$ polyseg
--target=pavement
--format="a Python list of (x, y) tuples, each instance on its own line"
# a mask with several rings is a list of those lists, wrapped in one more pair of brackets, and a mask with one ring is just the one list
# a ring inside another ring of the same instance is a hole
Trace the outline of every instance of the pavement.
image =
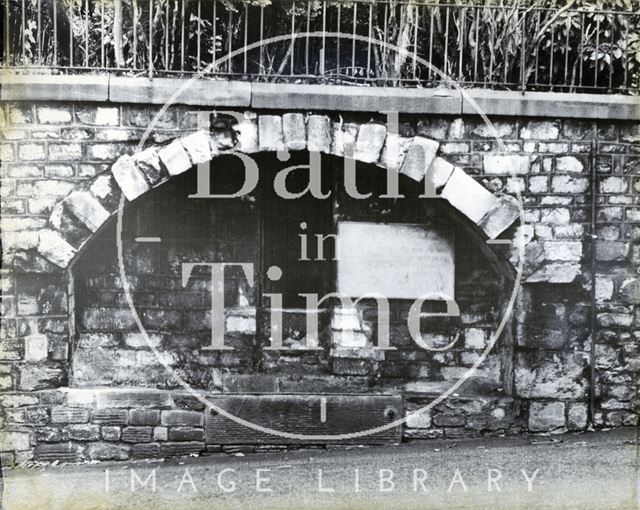
[(237, 456), (225, 454), (171, 460), (48, 466), (29, 469), (5, 469), (4, 510), (84, 510), (297, 509), (510, 509), (638, 509), (638, 432), (634, 427), (612, 431), (554, 436), (526, 436), (473, 440), (416, 442), (393, 446), (328, 450), (305, 450)]

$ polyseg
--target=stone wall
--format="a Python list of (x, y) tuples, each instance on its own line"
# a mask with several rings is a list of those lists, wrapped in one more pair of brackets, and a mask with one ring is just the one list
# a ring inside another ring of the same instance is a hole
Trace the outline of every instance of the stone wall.
[[(441, 159), (458, 167), (482, 186), (461, 192), (463, 185), (449, 192), (451, 215), (461, 213), (467, 223), (476, 214), (485, 188), (496, 198), (473, 222), (486, 234), (514, 237), (526, 245), (522, 288), (519, 294), (512, 327), (493, 354), (498, 373), (489, 389), (474, 384), (474, 390), (439, 405), (428, 415), (410, 418), (403, 433), (407, 439), (498, 432), (584, 430), (589, 423), (596, 427), (637, 424), (638, 266), (639, 258), (640, 125), (636, 123), (501, 117), (493, 120), (508, 152), (503, 155), (485, 124), (474, 116), (401, 116), (400, 136), (385, 133), (382, 116), (357, 114), (334, 116), (289, 116), (278, 137), (282, 120), (272, 112), (255, 112), (234, 132), (228, 124), (214, 125), (208, 158), (229, 147), (239, 135), (246, 152), (275, 150), (283, 144), (310, 143), (337, 158), (342, 155), (335, 133), (351, 136), (360, 162), (394, 168), (419, 181), (433, 160), (411, 162), (411, 144), (433, 139)], [(138, 140), (158, 108), (137, 105), (37, 103), (5, 103), (0, 111), (2, 175), (2, 328), (0, 338), (0, 382), (3, 431), (0, 446), (9, 461), (96, 458), (167, 455), (203, 450), (201, 410), (185, 403), (178, 390), (80, 390), (101, 374), (73, 374), (73, 363), (88, 332), (108, 349), (117, 328), (123, 362), (119, 384), (140, 386), (150, 382), (130, 377), (135, 365), (152, 354), (140, 347), (128, 317), (92, 311), (123, 299), (111, 267), (93, 280), (81, 268), (109, 240), (106, 223), (123, 191), (130, 201), (152, 188), (198, 163), (198, 145), (165, 145), (197, 127), (192, 107), (172, 107), (162, 116), (147, 145), (168, 148), (158, 160), (156, 148), (141, 157), (112, 166), (124, 154), (134, 154)], [(437, 373), (421, 374), (421, 353), (413, 348), (383, 355), (370, 350), (367, 358), (331, 355), (325, 360), (265, 354), (258, 341), (245, 363), (202, 363), (212, 368), (200, 382), (215, 391), (255, 391), (254, 380), (262, 390), (293, 391), (305, 383), (304, 392), (374, 391), (371, 381), (404, 394), (407, 413), (432, 399), (435, 383), (459, 376), (480, 352), (495, 322), (487, 321), (487, 311), (473, 314), (474, 303), (482, 301), (489, 277), (471, 270), (456, 292), (469, 293), (461, 348), (442, 355)], [(496, 205), (518, 189), (523, 195), (526, 225), (515, 232), (501, 215), (514, 219), (509, 203), (506, 214)], [(592, 164), (596, 169), (596, 231), (591, 232)], [(296, 121), (307, 127), (307, 136), (297, 142), (285, 125)], [(495, 256), (517, 263), (515, 248), (494, 246)], [(595, 412), (589, 416), (591, 360), (595, 363)], [(132, 253), (131, 259), (144, 274), (145, 253)], [(170, 317), (171, 307), (156, 300), (154, 306)], [(184, 296), (184, 310), (203, 294)], [(374, 144), (358, 150), (358, 136)], [(304, 364), (314, 369), (309, 373), (295, 369)], [(592, 291), (592, 261), (597, 283)], [(345, 218), (359, 210), (344, 208)]]

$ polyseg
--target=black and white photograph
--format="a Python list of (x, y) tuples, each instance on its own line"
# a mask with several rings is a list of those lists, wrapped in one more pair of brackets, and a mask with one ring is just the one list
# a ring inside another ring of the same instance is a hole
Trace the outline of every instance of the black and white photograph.
[(636, 0), (0, 0), (0, 510), (547, 510), (633, 510), (640, 507), (640, 2)]

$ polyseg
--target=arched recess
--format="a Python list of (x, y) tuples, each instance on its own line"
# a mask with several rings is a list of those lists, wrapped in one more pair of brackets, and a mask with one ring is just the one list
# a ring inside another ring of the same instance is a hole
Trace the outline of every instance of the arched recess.
[(451, 204), (485, 239), (495, 239), (509, 229), (519, 215), (518, 201), (512, 196), (493, 194), (473, 178), (438, 155), (439, 142), (421, 136), (405, 137), (387, 131), (386, 126), (376, 123), (337, 123), (322, 115), (304, 115), (300, 113), (289, 113), (282, 115), (257, 115), (248, 111), (240, 122), (227, 123), (224, 128), (210, 131), (197, 131), (176, 139), (165, 145), (151, 146), (134, 155), (122, 155), (108, 170), (98, 175), (80, 189), (73, 190), (52, 209), (47, 228), (39, 232), (37, 251), (44, 258), (62, 269), (69, 267), (87, 242), (117, 210), (122, 194), (128, 203), (196, 165), (210, 161), (219, 155), (230, 152), (249, 155), (260, 152), (274, 152), (307, 150), (342, 157), (347, 157), (391, 171), (396, 171), (436, 191), (437, 195)]

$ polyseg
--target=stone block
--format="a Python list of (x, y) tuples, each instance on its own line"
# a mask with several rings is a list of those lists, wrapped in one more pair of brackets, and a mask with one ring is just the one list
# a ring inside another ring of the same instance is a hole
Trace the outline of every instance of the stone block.
[(555, 208), (551, 209), (543, 210), (540, 218), (540, 222), (544, 224), (557, 225), (563, 225), (567, 224), (571, 222), (571, 217), (569, 209), (565, 208)]
[(588, 363), (588, 357), (586, 353), (575, 352), (563, 353), (559, 352), (549, 353), (529, 352), (531, 353), (518, 353), (515, 364), (514, 375), (516, 395), (525, 398), (574, 399), (584, 398), (586, 394), (587, 380), (586, 368)]
[(56, 444), (40, 444), (36, 446), (34, 453), (35, 459), (39, 461), (48, 462), (58, 461), (59, 462), (78, 462), (82, 460), (82, 451), (79, 445), (68, 442), (64, 443)]
[(77, 191), (71, 193), (65, 200), (65, 202), (71, 212), (93, 232), (96, 232), (109, 217), (109, 213), (88, 191)]
[(128, 443), (136, 443), (151, 442), (153, 434), (153, 428), (146, 426), (127, 426), (122, 429), (121, 434), (121, 441)]
[(559, 121), (528, 121), (525, 126), (521, 128), (520, 137), (527, 140), (545, 140), (558, 139), (559, 135)]
[(576, 263), (564, 262), (549, 262), (533, 272), (531, 275), (526, 278), (526, 282), (531, 283), (540, 283), (544, 282), (549, 283), (572, 283), (580, 273), (580, 265)]
[(597, 275), (595, 283), (596, 284), (595, 291), (595, 299), (599, 302), (606, 301), (610, 300), (613, 296), (614, 287), (614, 283), (612, 279), (604, 276)]
[(169, 392), (161, 390), (133, 389), (106, 389), (98, 391), (97, 402), (98, 408), (164, 408), (173, 406), (173, 401)]
[(48, 356), (48, 341), (46, 335), (31, 335), (24, 338), (25, 343), (24, 358), (26, 362), (38, 362), (46, 360)]
[(579, 194), (586, 192), (589, 188), (589, 179), (585, 177), (576, 177), (565, 175), (558, 176), (552, 176), (551, 188), (554, 193)]
[(169, 441), (204, 441), (204, 431), (202, 428), (188, 427), (170, 427), (168, 434)]
[(595, 244), (596, 260), (606, 262), (618, 261), (621, 262), (625, 261), (629, 255), (630, 246), (629, 243), (620, 241), (607, 241), (597, 240)]
[(192, 163), (195, 164), (204, 163), (210, 161), (214, 155), (211, 150), (209, 134), (204, 131), (198, 131), (180, 139), (180, 142), (187, 152)]
[(456, 168), (444, 188), (441, 196), (468, 218), (474, 223), (479, 223), (483, 216), (496, 205), (496, 199), (490, 192), (459, 168)]
[(452, 164), (440, 157), (436, 157), (427, 171), (426, 178), (429, 179), (431, 184), (435, 190), (439, 190), (446, 185), (455, 168)]
[(556, 158), (556, 172), (561, 173), (581, 173), (584, 169), (584, 165), (581, 160), (573, 156), (562, 156)]
[(407, 151), (412, 139), (393, 133), (388, 133), (386, 137), (385, 142), (378, 165), (389, 170), (399, 172), (402, 166)]
[(578, 241), (545, 241), (543, 244), (546, 259), (554, 261), (580, 261), (582, 258), (582, 242)]
[(176, 140), (158, 151), (158, 155), (160, 160), (170, 175), (178, 175), (190, 169), (192, 165), (187, 152), (180, 141)]
[(84, 424), (80, 425), (71, 425), (67, 428), (70, 440), (87, 441), (95, 441), (100, 439), (100, 426), (91, 424)]
[(282, 122), (282, 117), (273, 115), (260, 115), (258, 118), (258, 138), (260, 151), (283, 151), (286, 147), (284, 141)]
[(130, 451), (128, 446), (106, 443), (95, 443), (87, 446), (86, 455), (89, 459), (101, 461), (114, 460), (128, 460)]
[(104, 409), (97, 409), (92, 412), (91, 422), (104, 425), (123, 425), (127, 423), (128, 413), (126, 409), (111, 409), (108, 408)]
[(366, 163), (377, 163), (385, 141), (386, 131), (386, 126), (374, 123), (360, 125), (356, 139), (355, 148), (354, 159)]
[(407, 414), (406, 424), (407, 428), (420, 429), (427, 429), (431, 427), (431, 415), (429, 410), (418, 413), (412, 412), (411, 414)]
[(203, 442), (196, 442), (191, 441), (187, 442), (168, 442), (160, 444), (160, 455), (170, 457), (181, 456), (185, 456), (193, 454), (198, 454), (203, 451), (205, 447)]
[(587, 405), (583, 403), (568, 403), (567, 422), (567, 426), (570, 431), (580, 431), (585, 429), (587, 425), (588, 409)]
[(136, 164), (150, 183), (154, 185), (161, 181), (163, 177), (163, 172), (158, 154), (158, 149), (154, 147), (150, 147), (135, 154), (133, 158)]
[(497, 237), (514, 223), (520, 214), (520, 210), (518, 202), (515, 198), (509, 195), (503, 195), (498, 197), (493, 208), (487, 212), (478, 225), (487, 235), (491, 240)]
[(36, 365), (27, 365), (21, 368), (20, 377), (20, 390), (25, 391), (30, 391), (46, 389), (57, 387), (64, 383), (66, 379), (66, 374), (62, 368), (56, 366)]
[(51, 423), (70, 424), (83, 424), (89, 421), (90, 410), (86, 408), (78, 407), (54, 406), (51, 410)]
[(163, 411), (161, 417), (161, 424), (165, 426), (187, 426), (202, 427), (203, 425), (204, 416), (202, 412), (183, 410), (169, 410), (167, 411)]
[(288, 113), (283, 115), (282, 119), (283, 129), (284, 141), (288, 149), (293, 151), (304, 150), (306, 147), (306, 129), (304, 115), (300, 113)]
[(20, 161), (40, 161), (45, 159), (45, 148), (44, 144), (38, 143), (23, 143), (18, 145), (18, 157)]
[(48, 148), (48, 157), (49, 161), (78, 161), (82, 159), (82, 145), (78, 143), (72, 143), (69, 142), (65, 143), (49, 143)]
[(532, 402), (529, 407), (528, 429), (533, 432), (563, 432), (566, 426), (565, 413), (565, 404), (562, 402)]
[(328, 117), (324, 115), (310, 115), (308, 118), (307, 127), (308, 137), (307, 146), (309, 151), (312, 151), (324, 153), (329, 153), (331, 149), (331, 123)]
[(166, 427), (155, 427), (153, 431), (153, 440), (156, 441), (167, 441), (168, 439), (168, 428)]
[(134, 159), (130, 156), (124, 155), (115, 162), (111, 168), (111, 172), (115, 180), (125, 196), (127, 200), (132, 201), (150, 189), (141, 172), (136, 165)]
[(622, 302), (626, 304), (631, 304), (633, 305), (640, 304), (640, 281), (636, 278), (627, 278), (621, 283), (619, 291), (619, 297)]
[(246, 154), (258, 152), (259, 150), (258, 131), (258, 125), (255, 114), (251, 112), (246, 112), (243, 119), (233, 126), (234, 131), (237, 139), (237, 146), (239, 151)]
[(526, 155), (517, 155), (513, 154), (505, 155), (490, 154), (484, 156), (483, 163), (484, 173), (487, 175), (526, 175), (530, 170), (530, 158)]
[(66, 124), (72, 122), (72, 115), (71, 108), (67, 107), (59, 107), (37, 106), (37, 113), (38, 121), (43, 124)]
[(119, 123), (119, 107), (92, 107), (80, 107), (76, 108), (76, 117), (79, 123), (83, 124), (105, 126), (117, 126)]
[(334, 358), (332, 365), (332, 373), (339, 375), (370, 375), (373, 371), (372, 363), (368, 360), (343, 358)]
[(333, 155), (353, 158), (355, 154), (355, 146), (358, 133), (358, 125), (353, 123), (334, 123), (333, 127), (331, 152)]
[(108, 441), (119, 441), (121, 437), (121, 428), (117, 426), (101, 426), (101, 436), (103, 440)]
[(129, 424), (132, 425), (151, 426), (155, 426), (160, 424), (160, 411), (153, 409), (131, 409), (129, 416)]
[(28, 432), (20, 432), (0, 431), (0, 451), (4, 452), (9, 451), (22, 451), (30, 449), (30, 437)]
[(439, 142), (420, 136), (415, 136), (408, 148), (400, 172), (401, 173), (418, 182), (422, 181), (431, 166), (436, 158), (436, 154), (439, 146)]

